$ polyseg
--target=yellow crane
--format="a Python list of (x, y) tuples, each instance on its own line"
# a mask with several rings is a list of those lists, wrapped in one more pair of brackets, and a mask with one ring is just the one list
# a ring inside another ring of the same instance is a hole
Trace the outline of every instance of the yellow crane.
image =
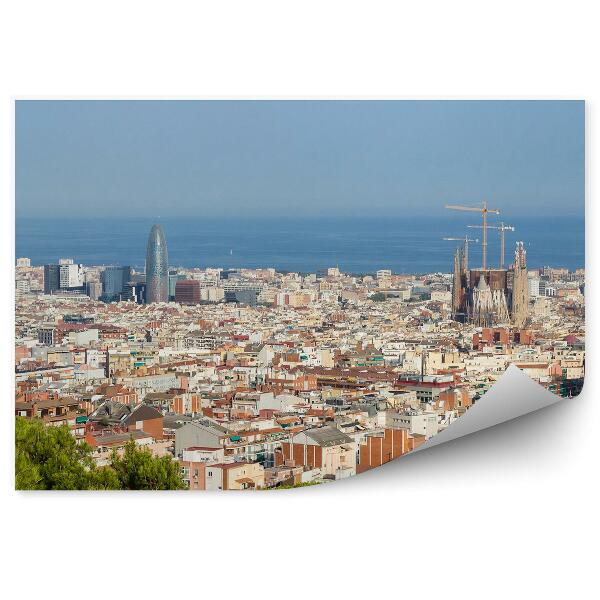
[[(488, 225), (487, 228), (499, 230), (500, 234), (501, 245), (500, 262), (500, 268), (503, 269), (504, 267), (505, 251), (505, 241), (504, 232), (507, 231), (515, 232), (515, 227), (513, 226), (506, 225), (502, 221), (499, 226), (492, 226)], [(466, 227), (473, 228), (482, 228), (482, 225), (469, 225)]]
[(469, 243), (478, 243), (480, 239), (471, 239), (466, 236), (464, 238), (454, 237), (445, 237), (441, 239), (448, 241), (464, 241), (465, 249), (465, 270), (468, 270), (469, 245)]
[(482, 207), (470, 207), (462, 205), (446, 205), (445, 207), (448, 209), (473, 212), (480, 212), (483, 216), (483, 224), (482, 228), (483, 232), (482, 239), (482, 268), (484, 271), (487, 267), (487, 214), (490, 213), (499, 215), (500, 211), (497, 209), (491, 209), (487, 207), (487, 201), (483, 201)]

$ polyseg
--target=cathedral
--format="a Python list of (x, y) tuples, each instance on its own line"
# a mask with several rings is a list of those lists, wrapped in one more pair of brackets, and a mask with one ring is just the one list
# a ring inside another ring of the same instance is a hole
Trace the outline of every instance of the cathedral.
[(452, 316), (456, 321), (487, 327), (502, 324), (511, 324), (516, 327), (522, 328), (527, 322), (529, 300), (525, 250), (522, 242), (517, 242), (514, 266), (508, 269), (468, 269), (463, 248), (458, 248), (454, 258), (454, 264), (452, 298)]

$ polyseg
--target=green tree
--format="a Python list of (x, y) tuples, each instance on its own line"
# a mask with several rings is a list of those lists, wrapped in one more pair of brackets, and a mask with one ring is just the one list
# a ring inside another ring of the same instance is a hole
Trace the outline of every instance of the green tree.
[(121, 489), (136, 490), (172, 490), (185, 489), (185, 484), (182, 477), (179, 465), (168, 456), (160, 457), (154, 457), (148, 450), (138, 447), (132, 439), (125, 446), (123, 454), (119, 455), (114, 451), (110, 462), (117, 475)]
[(147, 450), (139, 448), (132, 439), (126, 445), (123, 456), (113, 452), (110, 466), (97, 468), (92, 457), (92, 450), (90, 446), (75, 439), (66, 425), (58, 427), (48, 427), (40, 420), (17, 417), (15, 427), (16, 450), (15, 465), (15, 488), (21, 490), (51, 489), (58, 490), (92, 490), (141, 489), (176, 490), (185, 488), (178, 463), (167, 457), (155, 457)]
[(15, 427), (16, 454), (15, 465), (15, 488), (22, 490), (49, 489), (59, 490), (118, 489), (118, 479), (115, 473), (107, 469), (95, 467), (89, 445), (77, 442), (66, 425), (58, 427), (47, 427), (38, 419), (29, 420), (17, 416)]
[(385, 294), (381, 292), (377, 292), (368, 297), (371, 300), (377, 302), (385, 301), (387, 298), (386, 294)]
[(291, 489), (319, 485), (323, 482), (317, 481), (313, 481), (309, 482), (304, 482), (292, 484), (281, 484), (272, 488), (265, 488), (265, 490), (276, 490)]

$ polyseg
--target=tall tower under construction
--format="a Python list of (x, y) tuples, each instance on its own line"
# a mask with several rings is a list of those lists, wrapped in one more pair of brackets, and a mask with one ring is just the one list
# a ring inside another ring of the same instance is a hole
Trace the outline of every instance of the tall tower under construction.
[(463, 249), (458, 247), (455, 252), (454, 261), (453, 283), (452, 292), (452, 318), (458, 321), (465, 322), (465, 311), (467, 309), (465, 301), (464, 292), (466, 288), (466, 263)]
[(515, 259), (513, 275), (512, 298), (512, 310), (511, 319), (514, 326), (520, 328), (524, 326), (528, 318), (529, 292), (526, 264), (526, 252), (523, 246), (523, 242), (517, 242), (515, 254)]

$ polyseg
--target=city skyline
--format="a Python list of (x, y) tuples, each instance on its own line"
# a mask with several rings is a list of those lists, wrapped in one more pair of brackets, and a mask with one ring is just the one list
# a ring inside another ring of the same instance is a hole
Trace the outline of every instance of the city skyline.
[(584, 103), (579, 101), (83, 101), (18, 101), (16, 107), (16, 217), (50, 217), (64, 212), (84, 217), (105, 216), (113, 211), (124, 217), (145, 214), (154, 218), (185, 214), (189, 216), (295, 217), (310, 214), (316, 217), (359, 216), (377, 213), (389, 215), (424, 215), (445, 202), (479, 203), (485, 198), (521, 215), (584, 215)]
[[(560, 397), (578, 396), (585, 380), (585, 233), (582, 204), (574, 199), (583, 180), (582, 131), (582, 103), (397, 103), (109, 103), (69, 103), (67, 125), (60, 114), (64, 103), (45, 104), (44, 136), (35, 144), (36, 118), (31, 115), (24, 135), (17, 123), (17, 198), (24, 214), (36, 208), (36, 191), (42, 190), (52, 213), (37, 207), (35, 219), (17, 215), (15, 282), (15, 404), (18, 489), (82, 489), (265, 490), (326, 484), (366, 472), (423, 447), (463, 418), (511, 369)], [(30, 436), (53, 448), (55, 459), (39, 453)], [(73, 470), (54, 469), (68, 460)]]
[[(309, 272), (337, 264), (348, 272), (362, 273), (390, 267), (397, 272), (450, 272), (453, 267), (447, 251), (454, 245), (445, 240), (446, 236), (463, 237), (479, 219), (471, 213), (450, 211), (439, 205), (437, 216), (427, 218), (389, 220), (375, 219), (296, 220), (293, 229), (279, 220), (252, 221), (241, 219), (220, 220), (217, 225), (211, 220), (178, 219), (162, 220), (172, 242), (169, 249), (172, 266), (240, 268), (276, 267), (282, 270)], [(66, 255), (86, 265), (133, 265), (138, 271), (144, 269), (147, 234), (153, 223), (146, 216), (135, 219), (67, 220), (60, 224), (71, 232), (68, 237), (58, 237), (45, 220), (17, 220), (17, 255), (31, 257), (32, 264), (52, 263)], [(585, 266), (583, 220), (578, 218), (510, 219), (517, 229), (507, 234), (507, 241), (525, 240), (533, 266), (563, 266), (573, 269)], [(488, 231), (488, 255), (492, 265), (499, 261), (501, 241), (497, 231)], [(481, 243), (471, 245), (471, 261), (481, 261)], [(490, 225), (505, 217), (503, 210)], [(564, 235), (558, 239), (555, 232), (560, 228)]]

